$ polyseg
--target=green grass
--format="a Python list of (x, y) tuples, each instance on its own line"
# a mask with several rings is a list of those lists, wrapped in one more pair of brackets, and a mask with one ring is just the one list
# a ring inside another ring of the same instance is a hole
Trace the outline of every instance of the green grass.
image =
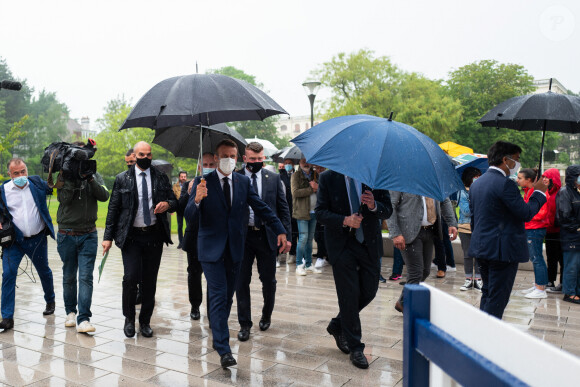
[[(106, 202), (98, 202), (98, 218), (96, 222), (96, 228), (105, 228), (105, 224), (108, 208), (108, 201)], [(57, 200), (56, 195), (51, 197), (47, 200), (47, 204), (49, 209), (49, 212), (52, 218), (55, 228), (57, 228), (57, 224), (56, 222), (57, 216), (57, 212), (59, 204)], [(172, 213), (171, 220), (171, 233), (177, 233), (177, 224), (176, 215)]]

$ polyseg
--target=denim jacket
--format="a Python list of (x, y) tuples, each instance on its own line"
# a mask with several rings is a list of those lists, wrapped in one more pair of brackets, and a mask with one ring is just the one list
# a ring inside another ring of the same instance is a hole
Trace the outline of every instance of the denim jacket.
[(470, 224), (472, 215), (470, 209), (469, 194), (466, 189), (459, 191), (458, 195), (459, 217), (458, 224)]

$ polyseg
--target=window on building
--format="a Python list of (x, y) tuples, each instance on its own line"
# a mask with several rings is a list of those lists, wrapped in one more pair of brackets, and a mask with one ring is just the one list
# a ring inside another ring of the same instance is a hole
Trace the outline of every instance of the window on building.
[(286, 125), (282, 125), (280, 129), (282, 131), (286, 131), (287, 130), (287, 126)]
[(300, 124), (295, 124), (294, 131), (296, 132), (300, 132)]

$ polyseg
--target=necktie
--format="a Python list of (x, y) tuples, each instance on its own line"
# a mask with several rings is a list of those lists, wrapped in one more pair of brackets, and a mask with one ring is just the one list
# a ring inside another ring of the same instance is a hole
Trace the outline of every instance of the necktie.
[(435, 224), (437, 217), (435, 206), (434, 199), (426, 197), (425, 198), (425, 202), (427, 213), (427, 221), (431, 224)]
[[(358, 213), (360, 208), (360, 202), (357, 190), (353, 179), (349, 177), (348, 179), (349, 181), (350, 200), (352, 209), (352, 213)], [(361, 227), (357, 228), (355, 234), (356, 238), (361, 244), (364, 240), (364, 235), (362, 229), (362, 223)]]
[(149, 208), (148, 187), (146, 177), (146, 173), (141, 171), (140, 175), (142, 178), (142, 200), (143, 216), (144, 222), (146, 226), (150, 226), (151, 224), (150, 210)]
[(223, 180), (223, 188), (225, 199), (227, 205), (228, 211), (231, 209), (231, 199), (230, 186), (229, 181), (227, 177), (224, 177)]
[[(257, 177), (255, 173), (251, 173), (253, 174), (251, 175), (253, 188), (258, 196), (259, 194), (259, 192), (257, 182)], [(257, 216), (255, 212), (254, 213), (254, 223), (255, 227), (260, 227), (262, 223), (258, 216)]]

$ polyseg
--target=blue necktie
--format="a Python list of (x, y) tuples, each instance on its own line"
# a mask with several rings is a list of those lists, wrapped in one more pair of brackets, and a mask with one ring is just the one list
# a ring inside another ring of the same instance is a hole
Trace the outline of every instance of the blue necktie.
[(146, 226), (150, 226), (151, 224), (150, 210), (149, 208), (148, 187), (146, 177), (146, 173), (144, 172), (139, 173), (142, 177), (142, 200), (143, 216), (144, 222)]
[[(251, 174), (253, 188), (258, 196), (259, 196), (259, 192), (257, 182), (257, 175), (254, 173)], [(261, 220), (259, 218), (254, 211), (254, 226), (256, 227), (260, 227), (262, 224)]]
[[(352, 206), (352, 213), (358, 213), (360, 208), (360, 202), (355, 184), (352, 178), (348, 177), (349, 185), (351, 208)], [(355, 234), (357, 241), (363, 244), (364, 239), (364, 235), (362, 229), (362, 225), (356, 230)]]

